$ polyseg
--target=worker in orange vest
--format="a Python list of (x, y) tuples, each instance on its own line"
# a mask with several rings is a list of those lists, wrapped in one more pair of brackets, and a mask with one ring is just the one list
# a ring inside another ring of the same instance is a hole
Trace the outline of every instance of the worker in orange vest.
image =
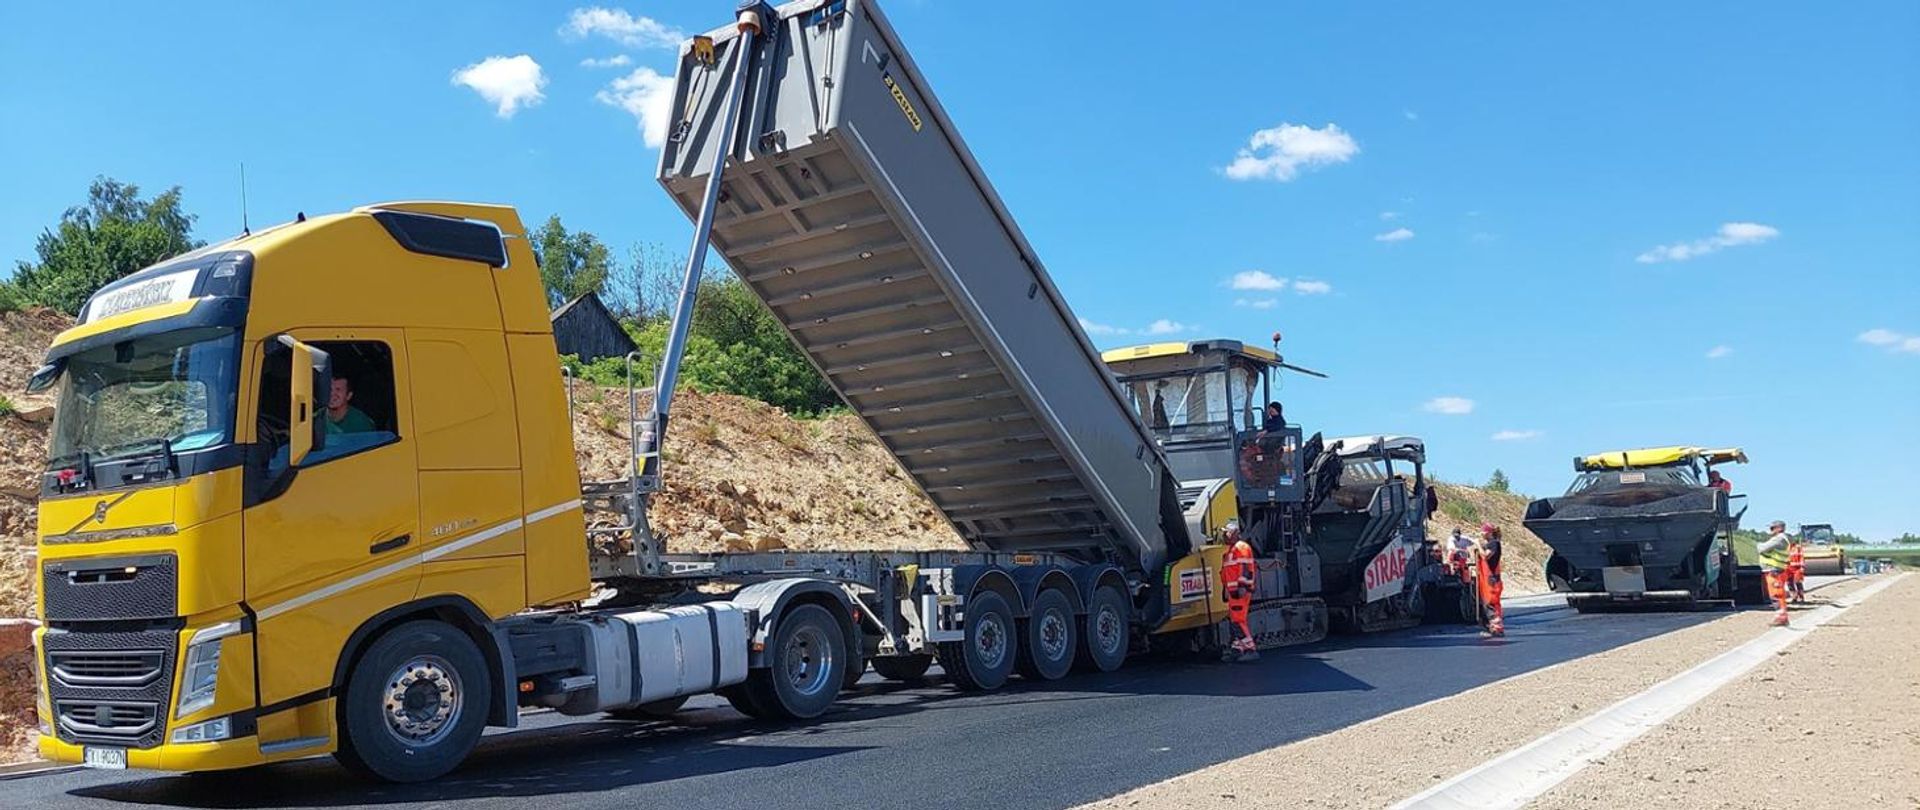
[(1502, 555), (1502, 544), (1499, 528), (1490, 523), (1481, 525), (1481, 537), (1477, 573), (1480, 600), (1485, 607), (1485, 634), (1491, 637), (1504, 637), (1504, 621), (1502, 604), (1503, 584), (1501, 573)]
[(1769, 526), (1769, 536), (1755, 545), (1764, 576), (1767, 595), (1777, 608), (1770, 626), (1781, 627), (1789, 626), (1788, 605), (1785, 582), (1789, 575), (1790, 561), (1788, 548), (1789, 542), (1784, 521), (1775, 520)]
[(1790, 539), (1788, 549), (1787, 589), (1792, 603), (1805, 604), (1805, 571), (1803, 545), (1799, 539)]
[(1248, 622), (1250, 606), (1255, 590), (1254, 547), (1242, 536), (1238, 521), (1230, 521), (1226, 527), (1224, 540), (1227, 547), (1222, 564), (1222, 585), (1227, 604), (1230, 625), (1235, 636), (1230, 648), (1223, 655), (1223, 661), (1250, 661), (1258, 658), (1257, 648)]

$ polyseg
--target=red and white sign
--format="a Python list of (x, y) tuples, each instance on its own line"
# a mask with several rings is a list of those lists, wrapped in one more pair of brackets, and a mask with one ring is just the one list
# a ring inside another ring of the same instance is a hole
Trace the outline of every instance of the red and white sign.
[(1376, 555), (1365, 568), (1363, 574), (1363, 584), (1366, 601), (1370, 603), (1400, 593), (1403, 589), (1410, 557), (1415, 547), (1411, 544), (1397, 538)]

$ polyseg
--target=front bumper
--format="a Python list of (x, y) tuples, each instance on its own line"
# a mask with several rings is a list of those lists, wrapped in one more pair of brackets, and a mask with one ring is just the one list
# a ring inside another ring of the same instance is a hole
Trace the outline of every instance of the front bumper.
[[(257, 737), (207, 743), (185, 744), (163, 744), (153, 748), (126, 750), (128, 768), (173, 771), (201, 771), (234, 769), (263, 764), (272, 760), (260, 752)], [(80, 745), (63, 742), (53, 737), (42, 735), (38, 739), (39, 756), (49, 761), (76, 764), (84, 761), (84, 748)], [(319, 750), (301, 752), (301, 756), (323, 752)]]

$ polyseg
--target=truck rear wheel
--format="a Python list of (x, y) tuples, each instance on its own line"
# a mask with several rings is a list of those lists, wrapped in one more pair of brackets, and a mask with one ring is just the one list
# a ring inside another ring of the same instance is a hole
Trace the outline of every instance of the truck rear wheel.
[(1087, 669), (1100, 672), (1110, 672), (1118, 669), (1124, 662), (1129, 650), (1130, 633), (1129, 604), (1124, 594), (1112, 586), (1102, 586), (1094, 589), (1088, 605), (1080, 638), (1079, 662)]
[(980, 691), (996, 689), (1005, 684), (1014, 669), (1016, 656), (1015, 625), (1012, 612), (1004, 598), (996, 592), (985, 591), (977, 594), (966, 603), (964, 613), (965, 627), (963, 641), (940, 643), (939, 653), (942, 665), (957, 686), (967, 690)]
[(908, 655), (906, 656), (881, 657), (872, 659), (872, 668), (878, 674), (887, 679), (900, 682), (916, 682), (924, 679), (934, 659), (929, 655)]
[(463, 632), (441, 621), (419, 620), (396, 626), (372, 642), (352, 668), (338, 709), (341, 732), (337, 760), (354, 772), (389, 782), (418, 782), (436, 778), (454, 769), (473, 750), (485, 726), (492, 693), (491, 675), (477, 646)]
[(1076, 627), (1077, 622), (1069, 598), (1058, 589), (1049, 588), (1039, 592), (1027, 619), (1020, 623), (1022, 642), (1017, 666), (1024, 677), (1036, 680), (1056, 680), (1069, 673), (1074, 663), (1078, 645)]
[(847, 648), (841, 625), (825, 608), (814, 604), (803, 604), (788, 610), (781, 618), (767, 649), (768, 668), (751, 670), (745, 687), (750, 703), (762, 712), (756, 716), (790, 720), (814, 718), (825, 712), (844, 686)]

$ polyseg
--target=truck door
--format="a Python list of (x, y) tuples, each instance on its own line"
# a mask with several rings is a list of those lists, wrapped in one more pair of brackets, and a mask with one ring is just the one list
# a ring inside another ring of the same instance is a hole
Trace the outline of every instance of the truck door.
[(335, 657), (350, 633), (375, 612), (412, 599), (419, 579), (419, 496), (405, 343), (399, 330), (292, 330), (292, 336), (328, 353), (334, 372), (333, 390), (315, 396), (329, 423), (327, 439), (286, 479), (287, 365), (260, 348), (255, 420), (259, 461), (249, 473), (285, 483), (253, 492), (243, 520), (247, 599), (257, 618), (260, 700), (266, 706), (330, 687)]

